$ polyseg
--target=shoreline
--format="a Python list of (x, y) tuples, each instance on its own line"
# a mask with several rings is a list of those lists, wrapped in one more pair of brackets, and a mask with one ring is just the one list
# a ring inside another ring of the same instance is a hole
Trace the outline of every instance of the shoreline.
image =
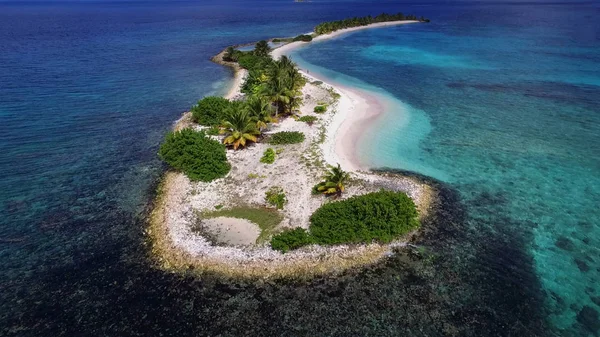
[[(273, 185), (296, 186), (293, 190), (286, 191), (288, 205), (281, 213), (284, 219), (273, 230), (297, 227), (308, 228), (310, 215), (328, 200), (313, 196), (309, 191), (318, 181), (326, 164), (339, 164), (353, 175), (353, 182), (341, 199), (376, 191), (384, 188), (405, 192), (415, 201), (421, 221), (427, 217), (437, 191), (416, 178), (401, 175), (366, 172), (355, 156), (358, 135), (365, 123), (369, 123), (383, 111), (385, 104), (373, 95), (356, 89), (326, 83), (316, 77), (301, 72), (309, 81), (302, 90), (305, 100), (300, 109), (302, 115), (312, 114), (317, 102), (327, 100), (328, 112), (319, 116), (319, 126), (313, 127), (288, 118), (275, 125), (271, 131), (300, 131), (306, 134), (307, 140), (301, 144), (286, 147), (275, 163), (266, 168), (257, 161), (269, 144), (257, 143), (243, 151), (228, 151), (227, 155), (233, 170), (224, 178), (208, 183), (192, 183), (184, 174), (170, 171), (165, 174), (159, 187), (147, 234), (159, 268), (171, 271), (196, 271), (202, 273), (212, 273), (223, 276), (262, 279), (287, 277), (306, 278), (324, 274), (333, 274), (357, 267), (376, 263), (393, 252), (396, 247), (405, 247), (418, 230), (387, 244), (376, 243), (328, 246), (312, 245), (283, 254), (264, 245), (240, 246), (220, 246), (212, 244), (208, 238), (194, 231), (200, 215), (215, 209), (237, 207), (231, 200), (245, 200), (249, 206), (259, 207), (264, 203), (262, 191)], [(234, 70), (234, 78), (225, 98), (235, 99), (240, 97), (245, 71), (236, 64), (222, 61), (223, 51), (211, 59), (217, 63), (230, 67)], [(189, 111), (174, 126), (175, 130), (194, 126)], [(350, 31), (371, 28), (363, 26), (338, 31), (323, 38), (331, 38)], [(255, 180), (249, 177), (255, 174), (257, 168), (268, 174)], [(274, 58), (281, 56), (283, 46), (271, 52)], [(377, 27), (411, 22), (376, 24)], [(245, 231), (240, 227), (231, 226), (239, 233)]]

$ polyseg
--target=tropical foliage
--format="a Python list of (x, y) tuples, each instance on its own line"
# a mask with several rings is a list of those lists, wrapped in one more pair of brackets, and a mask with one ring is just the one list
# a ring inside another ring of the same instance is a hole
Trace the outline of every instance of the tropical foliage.
[(275, 133), (271, 135), (268, 140), (268, 143), (275, 145), (279, 145), (292, 144), (301, 143), (305, 140), (305, 136), (302, 132), (292, 131), (285, 131), (281, 132)]
[(192, 181), (203, 181), (207, 182), (225, 176), (229, 171), (231, 167), (227, 160), (224, 146), (217, 141), (206, 137), (205, 132), (197, 132), (190, 129), (184, 129), (180, 131), (169, 133), (159, 150), (159, 157), (172, 167), (185, 173)]
[(261, 57), (267, 57), (272, 49), (269, 46), (267, 41), (263, 40), (260, 41), (255, 44), (254, 55)]
[(202, 99), (195, 105), (191, 109), (192, 115), (192, 119), (197, 123), (201, 125), (210, 126), (219, 126), (225, 115), (225, 111), (230, 105), (230, 101), (221, 97), (209, 96)]
[(282, 232), (272, 238), (271, 243), (272, 247), (283, 252), (313, 243), (324, 245), (329, 245), (349, 243), (369, 243), (375, 241), (387, 243), (419, 227), (418, 214), (412, 199), (402, 192), (386, 191), (381, 191), (353, 197), (345, 200), (325, 204), (314, 213), (310, 219), (309, 233), (299, 229)]
[(313, 126), (311, 125), (319, 119), (315, 116), (306, 115), (308, 116), (303, 116), (299, 118), (298, 117), (298, 121), (307, 123), (309, 126)]
[(226, 115), (223, 121), (222, 126), (221, 133), (226, 135), (223, 141), (224, 145), (232, 146), (236, 150), (240, 147), (245, 147), (250, 142), (256, 142), (260, 133), (255, 121), (245, 107), (243, 102), (232, 102), (226, 111)]
[(298, 41), (309, 42), (313, 39), (311, 35), (308, 35), (304, 34), (302, 35), (301, 35), (294, 37), (292, 41)]
[(314, 111), (316, 113), (317, 113), (321, 114), (326, 112), (327, 111), (327, 107), (324, 105), (317, 105), (319, 106), (315, 106)]
[(276, 250), (286, 253), (287, 251), (299, 248), (308, 245), (312, 243), (312, 238), (306, 230), (302, 228), (296, 228), (292, 229), (288, 229), (274, 236), (271, 240), (271, 247)]
[(313, 193), (316, 194), (334, 195), (338, 196), (344, 192), (346, 183), (350, 176), (348, 173), (341, 169), (340, 165), (338, 163), (337, 167), (331, 166), (330, 165), (329, 170), (324, 177), (324, 180), (313, 187)]
[(274, 150), (272, 148), (268, 148), (263, 154), (262, 158), (260, 160), (261, 163), (270, 164), (274, 163), (276, 154)]
[(265, 201), (269, 204), (277, 208), (278, 209), (283, 209), (284, 206), (287, 202), (285, 194), (282, 188), (280, 187), (274, 186), (276, 187), (272, 187), (266, 192), (265, 193)]
[(350, 18), (342, 20), (322, 23), (316, 26), (314, 31), (319, 35), (326, 34), (342, 29), (363, 26), (375, 23), (394, 21), (413, 20), (417, 20), (425, 22), (429, 22), (429, 20), (422, 17), (419, 19), (414, 15), (404, 15), (403, 13), (391, 14), (383, 13), (374, 17), (371, 16)]

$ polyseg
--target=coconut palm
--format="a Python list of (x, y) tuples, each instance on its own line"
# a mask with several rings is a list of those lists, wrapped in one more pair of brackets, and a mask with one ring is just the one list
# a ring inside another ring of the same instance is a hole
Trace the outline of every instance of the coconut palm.
[(266, 128), (267, 128), (268, 124), (277, 122), (277, 119), (273, 115), (271, 107), (269, 103), (261, 97), (257, 96), (250, 96), (246, 102), (246, 108), (249, 113), (251, 117), (255, 122), (257, 128), (261, 131)]
[(345, 182), (350, 178), (350, 174), (341, 169), (340, 164), (335, 167), (330, 165), (329, 170), (324, 177), (324, 181), (319, 183), (314, 187), (314, 191), (318, 193), (322, 193), (326, 195), (339, 195), (344, 192), (345, 188)]
[(276, 112), (275, 117), (279, 114), (283, 114), (285, 113), (290, 102), (290, 97), (294, 96), (292, 90), (286, 85), (285, 78), (279, 77), (272, 77), (270, 76), (268, 81), (262, 84), (259, 91), (259, 95), (267, 99), (275, 104), (276, 108)]
[(232, 146), (236, 151), (240, 146), (245, 147), (248, 142), (256, 142), (261, 133), (256, 126), (255, 122), (251, 117), (248, 111), (244, 108), (242, 103), (232, 103), (230, 107), (226, 110), (226, 117), (222, 124), (221, 134), (227, 134), (223, 141), (224, 145)]
[(267, 57), (268, 56), (271, 49), (268, 44), (267, 41), (263, 40), (260, 41), (255, 44), (254, 55), (263, 57)]

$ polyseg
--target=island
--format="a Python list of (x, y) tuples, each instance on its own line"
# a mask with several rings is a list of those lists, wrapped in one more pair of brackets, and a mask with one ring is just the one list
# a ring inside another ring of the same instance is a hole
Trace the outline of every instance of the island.
[(318, 24), (314, 33), (256, 42), (253, 51), (241, 51), (235, 46), (227, 48), (212, 59), (216, 62), (234, 69), (233, 85), (225, 97), (204, 97), (178, 120), (159, 149), (159, 157), (170, 166), (160, 184), (147, 231), (148, 240), (158, 267), (173, 271), (191, 271), (225, 276), (261, 279), (276, 277), (304, 278), (326, 273), (334, 273), (374, 263), (393, 253), (393, 247), (407, 246), (427, 214), (436, 195), (435, 189), (413, 176), (372, 172), (356, 158), (356, 143), (364, 129), (382, 113), (384, 106), (376, 95), (353, 88), (332, 85), (301, 70), (286, 54), (304, 44), (326, 39), (357, 30), (429, 21), (400, 13), (392, 15), (385, 14)]

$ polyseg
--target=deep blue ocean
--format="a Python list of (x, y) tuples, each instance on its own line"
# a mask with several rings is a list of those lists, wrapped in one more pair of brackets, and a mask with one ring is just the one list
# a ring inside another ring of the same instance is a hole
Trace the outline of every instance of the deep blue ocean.
[[(336, 2), (249, 1), (139, 2), (0, 2), (0, 330), (0, 335), (15, 336), (281, 335), (374, 336), (598, 336), (600, 329), (600, 4), (593, 2)], [(231, 72), (209, 61), (210, 57), (229, 45), (308, 32), (319, 22), (386, 11), (412, 13), (430, 18), (433, 22), (357, 32), (299, 50), (292, 56), (301, 66), (338, 83), (356, 85), (386, 96), (393, 104), (365, 134), (359, 148), (361, 159), (372, 167), (405, 170), (433, 178), (441, 190), (444, 214), (427, 228), (419, 243), (437, 256), (427, 264), (399, 255), (369, 270), (300, 284), (284, 280), (258, 284), (230, 284), (208, 275), (202, 278), (169, 274), (153, 267), (144, 238), (144, 221), (163, 167), (156, 157), (157, 146), (174, 121), (200, 97), (226, 92)]]

